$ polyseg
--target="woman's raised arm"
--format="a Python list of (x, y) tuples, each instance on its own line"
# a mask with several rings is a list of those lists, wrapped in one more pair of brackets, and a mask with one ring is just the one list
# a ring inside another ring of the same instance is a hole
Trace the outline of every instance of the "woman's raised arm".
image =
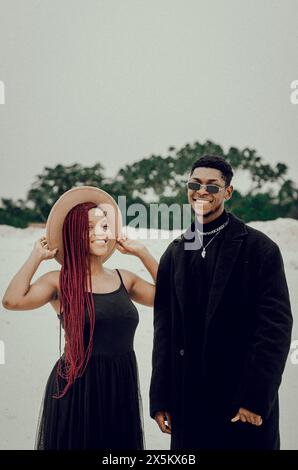
[(155, 285), (158, 267), (158, 263), (146, 247), (135, 240), (129, 240), (125, 237), (117, 239), (118, 245), (117, 247), (120, 252), (124, 254), (131, 254), (137, 256), (142, 262), (150, 274), (154, 282), (153, 284), (143, 279), (137, 275), (129, 271), (121, 270), (123, 273), (126, 279), (130, 296), (134, 301), (147, 306), (153, 306), (155, 294)]
[(57, 250), (48, 250), (45, 237), (43, 237), (36, 242), (30, 255), (18, 272), (15, 275), (8, 286), (2, 300), (2, 304), (6, 309), (13, 310), (30, 310), (40, 307), (44, 305), (54, 298), (57, 290), (57, 271), (49, 272), (43, 275), (32, 284), (31, 283), (32, 278), (42, 261), (48, 259), (52, 259), (56, 254)]

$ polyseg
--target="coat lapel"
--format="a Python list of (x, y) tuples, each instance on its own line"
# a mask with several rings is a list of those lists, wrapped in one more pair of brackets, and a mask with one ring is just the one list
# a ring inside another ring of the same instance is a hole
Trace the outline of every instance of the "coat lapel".
[(183, 318), (186, 302), (187, 289), (186, 288), (186, 278), (188, 267), (188, 256), (187, 258), (188, 250), (184, 248), (186, 243), (191, 243), (194, 239), (194, 224), (192, 224), (182, 236), (175, 240), (174, 268), (174, 284), (179, 307)]
[(182, 316), (184, 316), (184, 311), (186, 291), (185, 279), (186, 273), (186, 264), (185, 253), (183, 247), (183, 243), (180, 239), (176, 244), (175, 254), (174, 261), (174, 284), (177, 298), (180, 310), (182, 312)]
[[(225, 237), (221, 246), (214, 272), (214, 276), (210, 292), (207, 310), (207, 325), (214, 314), (219, 303), (232, 272), (242, 244), (243, 238), (247, 233), (244, 223), (239, 219), (231, 214), (229, 214), (230, 221), (226, 231)], [(193, 224), (179, 239), (175, 241), (174, 268), (174, 284), (178, 302), (183, 318), (186, 304), (186, 277), (188, 265), (187, 260), (187, 256), (188, 250), (185, 250), (185, 243), (191, 241), (190, 233), (193, 233)]]
[(230, 221), (226, 231), (224, 239), (219, 252), (214, 272), (214, 276), (209, 295), (209, 301), (207, 309), (207, 323), (208, 325), (216, 310), (223, 294), (228, 281), (231, 275), (243, 241), (243, 236), (247, 234), (247, 231), (243, 222), (231, 214), (229, 214)]

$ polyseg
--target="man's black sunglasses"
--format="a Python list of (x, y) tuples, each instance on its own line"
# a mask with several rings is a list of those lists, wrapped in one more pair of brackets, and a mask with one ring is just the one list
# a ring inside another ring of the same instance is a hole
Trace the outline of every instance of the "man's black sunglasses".
[(209, 193), (214, 194), (225, 189), (225, 187), (221, 187), (213, 184), (209, 184), (205, 185), (197, 182), (188, 181), (187, 184), (187, 186), (189, 190), (198, 191), (202, 188), (203, 188)]

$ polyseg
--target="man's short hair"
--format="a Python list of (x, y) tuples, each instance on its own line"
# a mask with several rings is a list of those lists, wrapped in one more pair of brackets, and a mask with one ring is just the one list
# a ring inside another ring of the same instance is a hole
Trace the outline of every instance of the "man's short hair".
[(190, 176), (196, 168), (202, 167), (213, 168), (219, 170), (222, 174), (223, 179), (225, 180), (226, 186), (230, 185), (233, 175), (233, 171), (231, 166), (223, 157), (216, 155), (206, 154), (193, 163), (193, 167), (192, 165)]

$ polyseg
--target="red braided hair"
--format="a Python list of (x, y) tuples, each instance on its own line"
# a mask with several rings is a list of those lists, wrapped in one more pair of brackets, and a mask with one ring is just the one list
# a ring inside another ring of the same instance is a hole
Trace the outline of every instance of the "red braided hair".
[[(89, 202), (76, 205), (67, 215), (63, 225), (63, 239), (64, 257), (62, 267), (60, 274), (60, 289), (61, 293), (60, 312), (60, 332), (61, 330), (61, 321), (65, 332), (65, 350), (64, 357), (59, 359), (57, 370), (57, 382), (58, 394), (53, 398), (60, 398), (65, 395), (68, 390), (77, 378), (83, 375), (92, 352), (94, 327), (95, 319), (94, 304), (92, 292), (91, 274), (89, 252), (89, 228), (88, 211), (98, 206), (94, 203)], [(84, 330), (86, 313), (88, 315), (90, 332), (88, 344), (86, 348), (84, 346)], [(59, 392), (59, 376), (67, 382), (60, 394)], [(87, 313), (85, 310), (85, 303), (87, 308)], [(61, 335), (60, 337), (60, 348), (61, 346)]]

